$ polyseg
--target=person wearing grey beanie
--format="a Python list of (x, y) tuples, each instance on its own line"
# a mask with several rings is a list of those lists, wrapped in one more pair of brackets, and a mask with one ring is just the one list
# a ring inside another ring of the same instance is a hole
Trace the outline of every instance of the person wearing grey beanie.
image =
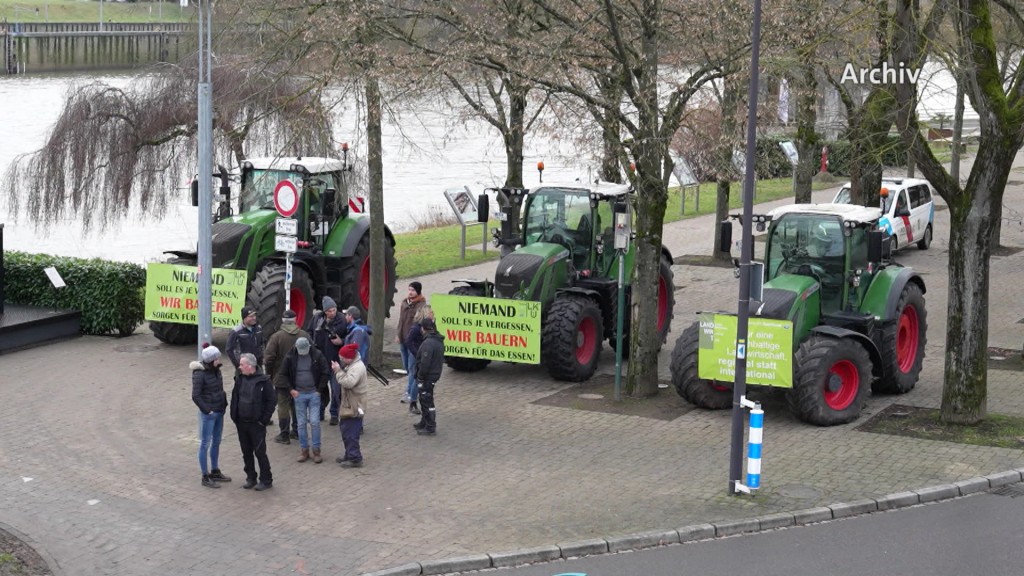
[(201, 361), (194, 361), (189, 365), (192, 372), (192, 398), (199, 411), (198, 416), (199, 422), (200, 442), (198, 458), (202, 474), (202, 485), (211, 488), (219, 488), (218, 482), (230, 482), (231, 478), (221, 472), (218, 464), (224, 417), (228, 402), (224, 389), (221, 371), (221, 351), (215, 346), (209, 345), (202, 349), (200, 355)]

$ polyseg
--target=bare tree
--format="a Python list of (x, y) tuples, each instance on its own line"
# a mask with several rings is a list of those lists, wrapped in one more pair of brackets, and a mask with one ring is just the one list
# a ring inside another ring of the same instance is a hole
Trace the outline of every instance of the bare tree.
[[(73, 87), (57, 120), (41, 149), (17, 157), (6, 173), (2, 183), (14, 212), (24, 211), (38, 225), (54, 222), (70, 214), (81, 218), (86, 229), (97, 223), (102, 228), (125, 217), (133, 206), (159, 217), (179, 182), (194, 174), (197, 136), (196, 115), (197, 75), (194, 58), (177, 65), (161, 65), (122, 89), (99, 82)], [(215, 148), (231, 154), (238, 163), (254, 149), (276, 153), (285, 150), (319, 149), (330, 139), (330, 121), (320, 103), (318, 90), (274, 68), (242, 58), (219, 57), (213, 69), (214, 128)]]
[[(972, 424), (985, 418), (987, 411), (987, 357), (990, 267), (993, 227), (1000, 218), (1004, 191), (1014, 158), (1024, 143), (1024, 73), (1017, 50), (1016, 67), (1002, 68), (997, 48), (997, 20), (1010, 21), (1017, 32), (1024, 32), (1024, 18), (1019, 4), (1000, 0), (958, 0), (951, 16), (962, 49), (958, 59), (958, 72), (965, 81), (970, 104), (978, 113), (981, 135), (977, 157), (965, 185), (952, 178), (935, 157), (922, 133), (916, 111), (911, 105), (914, 100), (912, 87), (899, 86), (896, 99), (900, 107), (900, 130), (921, 170), (949, 206), (951, 224), (949, 246), (946, 350), (941, 414), (944, 422)], [(916, 59), (926, 49), (935, 12), (942, 2), (934, 6), (926, 17), (916, 1), (900, 0), (897, 14), (903, 33), (897, 39), (897, 49), (903, 58)]]

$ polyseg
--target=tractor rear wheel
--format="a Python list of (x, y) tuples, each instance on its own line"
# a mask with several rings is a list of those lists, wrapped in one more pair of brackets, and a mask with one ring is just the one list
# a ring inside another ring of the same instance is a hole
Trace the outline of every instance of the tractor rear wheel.
[[(285, 265), (271, 261), (258, 270), (251, 284), (246, 303), (256, 309), (258, 321), (262, 328), (264, 335), (268, 338), (279, 329), (285, 308), (284, 282), (285, 278)], [(313, 286), (307, 271), (297, 266), (293, 268), (293, 276), (290, 288), (290, 307), (296, 314), (296, 323), (301, 328), (311, 318), (314, 308), (314, 295)]]
[[(352, 256), (343, 263), (340, 272), (340, 299), (337, 303), (341, 309), (354, 305), (360, 309), (364, 321), (369, 323), (368, 312), (371, 303), (370, 292), (370, 233), (368, 229), (360, 239)], [(390, 317), (390, 311), (394, 304), (397, 274), (394, 248), (390, 241), (385, 241), (385, 294), (387, 294), (385, 305), (385, 315)]]
[[(673, 316), (674, 304), (674, 292), (673, 273), (671, 268), (672, 262), (662, 253), (660, 260), (657, 299), (657, 329), (660, 336), (660, 344), (665, 344)], [(623, 358), (628, 358), (630, 351), (630, 339), (631, 319), (628, 308), (623, 321)], [(608, 341), (612, 351), (616, 350), (617, 342), (615, 324), (617, 320), (617, 298), (612, 304), (611, 326), (609, 330), (610, 334)], [(627, 308), (630, 304), (627, 300)]]
[(701, 408), (719, 410), (731, 407), (733, 398), (733, 388), (727, 384), (712, 380), (701, 379), (698, 374), (699, 336), (699, 322), (695, 322), (685, 329), (676, 343), (672, 353), (670, 368), (673, 384), (678, 394), (687, 401)]
[[(198, 340), (198, 326), (191, 324), (172, 323), (164, 322), (151, 321), (149, 325), (151, 330), (156, 338), (162, 342), (173, 345), (184, 345), (195, 344)], [(167, 261), (168, 264), (176, 264), (192, 266), (197, 265), (194, 260), (182, 258), (172, 258)]]
[[(464, 372), (476, 372), (484, 369), (489, 365), (491, 361), (487, 359), (458, 357), (455, 356), (445, 355), (445, 363), (454, 370)], [(480, 288), (469, 286), (459, 286), (449, 291), (449, 294), (461, 296), (474, 296), (483, 297), (485, 292)]]
[(542, 360), (551, 376), (557, 380), (578, 382), (588, 380), (595, 372), (600, 358), (603, 330), (600, 306), (591, 299), (581, 295), (565, 294), (556, 297), (549, 309), (543, 326), (541, 344)]
[(803, 421), (820, 426), (830, 426), (848, 423), (859, 417), (867, 397), (872, 375), (871, 357), (861, 344), (851, 339), (843, 339), (814, 334), (801, 344), (794, 358), (796, 369), (793, 389), (788, 394), (789, 405), (794, 414)]
[(901, 394), (911, 391), (915, 386), (919, 378), (925, 353), (927, 318), (923, 294), (919, 286), (909, 281), (902, 292), (896, 308), (896, 317), (883, 330), (880, 351), (882, 358), (881, 378), (875, 382), (872, 388), (873, 392), (883, 394)]

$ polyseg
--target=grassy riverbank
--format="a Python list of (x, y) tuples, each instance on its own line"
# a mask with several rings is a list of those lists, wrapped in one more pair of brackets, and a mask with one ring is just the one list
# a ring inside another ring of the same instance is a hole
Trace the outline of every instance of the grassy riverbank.
[[(498, 250), (490, 245), (485, 256), (481, 249), (481, 229), (477, 226), (467, 229), (467, 247), (465, 260), (460, 259), (461, 227), (456, 224), (426, 226), (422, 222), (419, 229), (411, 232), (396, 234), (396, 251), (399, 278), (408, 279), (445, 270), (498, 259)], [(693, 189), (687, 189), (685, 215), (680, 214), (681, 195), (678, 188), (670, 190), (665, 219), (666, 223), (715, 212), (715, 183), (705, 183), (700, 186), (699, 194)], [(756, 182), (756, 202), (766, 202), (792, 196), (792, 178), (771, 179)], [(737, 209), (741, 206), (741, 183), (733, 182), (730, 195), (730, 206)], [(817, 190), (836, 185), (816, 182), (813, 189)], [(499, 227), (497, 221), (491, 220), (487, 228)], [(699, 196), (699, 207), (695, 204)]]
[[(0, 0), (0, 19), (15, 23), (42, 23), (49, 22), (72, 23), (91, 23), (100, 21), (101, 1), (63, 0), (37, 0), (33, 1), (17, 0)], [(186, 22), (192, 19), (196, 9), (194, 4), (182, 9), (179, 2), (115, 2), (103, 1), (102, 6), (102, 20), (106, 22), (123, 23)]]

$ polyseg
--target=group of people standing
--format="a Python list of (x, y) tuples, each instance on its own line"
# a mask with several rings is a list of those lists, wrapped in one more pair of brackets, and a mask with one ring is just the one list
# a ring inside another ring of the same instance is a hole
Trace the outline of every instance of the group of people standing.
[[(353, 305), (340, 313), (334, 299), (324, 296), (321, 310), (315, 313), (305, 329), (298, 327), (295, 311), (284, 311), (280, 329), (265, 341), (255, 308), (243, 307), (241, 323), (229, 334), (225, 352), (236, 369), (230, 403), (223, 387), (221, 351), (213, 345), (203, 348), (200, 361), (191, 362), (194, 404), (199, 408), (200, 462), (203, 486), (214, 488), (232, 479), (219, 470), (219, 449), (225, 412), (236, 425), (246, 476), (243, 488), (261, 491), (273, 487), (273, 478), (266, 448), (266, 432), (276, 408), (280, 433), (273, 440), (284, 445), (297, 438), (300, 445), (299, 462), (322, 463), (321, 424), (328, 412), (331, 426), (339, 425), (345, 452), (335, 460), (344, 468), (357, 468), (363, 465), (360, 441), (366, 409), (367, 367), (371, 330), (362, 320), (360, 310)], [(436, 435), (436, 412), (433, 400), (434, 385), (440, 377), (443, 364), (444, 344), (418, 281), (409, 285), (409, 297), (402, 301), (398, 333), (404, 368), (409, 373), (405, 397), (410, 413), (422, 416), (414, 426), (420, 435)]]

